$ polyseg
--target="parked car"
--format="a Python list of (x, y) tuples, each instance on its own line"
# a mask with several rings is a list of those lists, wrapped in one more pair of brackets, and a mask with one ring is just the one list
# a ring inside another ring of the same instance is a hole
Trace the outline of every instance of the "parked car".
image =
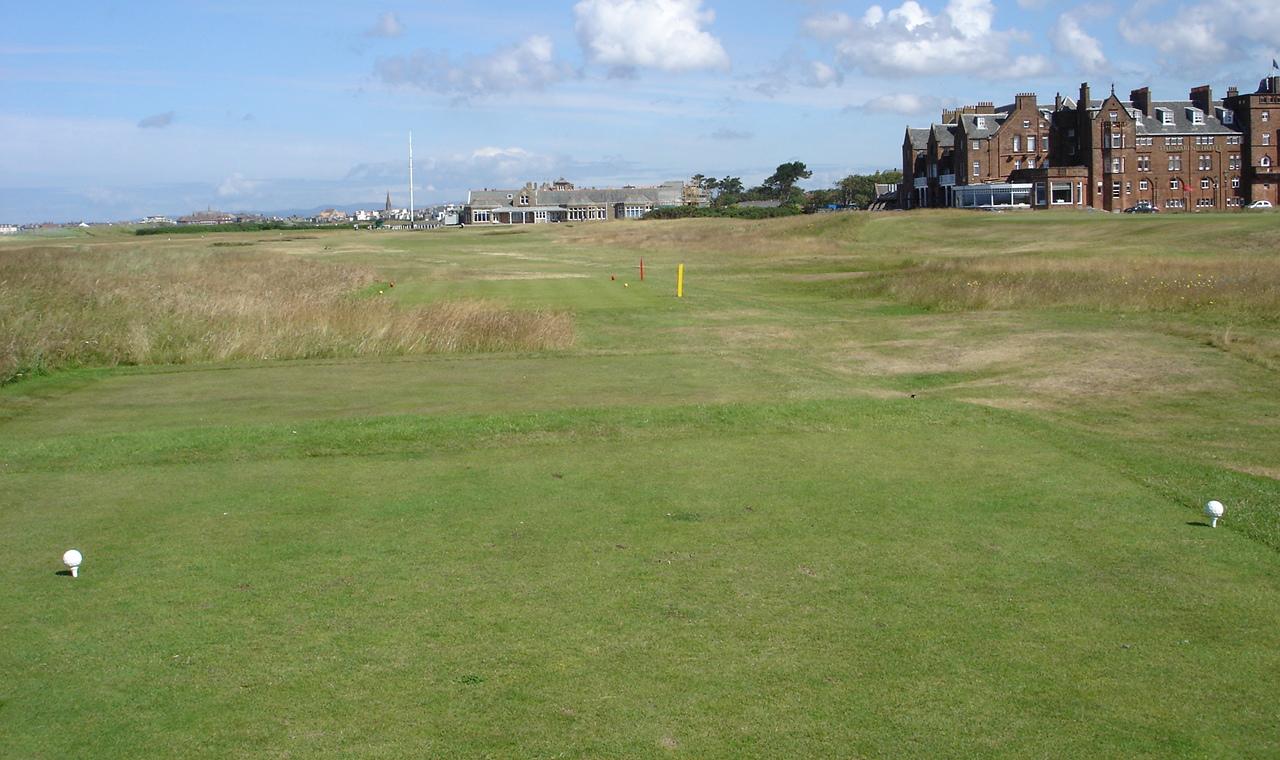
[(1160, 209), (1148, 203), (1140, 203), (1125, 209), (1124, 209), (1123, 213), (1130, 214), (1137, 214), (1158, 213)]
[(1248, 209), (1272, 209), (1273, 207), (1270, 201), (1264, 200), (1260, 200), (1252, 203), (1247, 206)]

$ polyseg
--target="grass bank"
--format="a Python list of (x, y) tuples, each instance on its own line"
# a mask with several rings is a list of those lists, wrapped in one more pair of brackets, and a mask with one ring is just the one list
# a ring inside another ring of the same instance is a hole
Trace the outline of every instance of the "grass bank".
[(574, 341), (572, 318), (564, 312), (515, 310), (483, 301), (453, 300), (405, 308), (382, 296), (388, 285), (371, 268), (302, 260), (226, 245), (223, 240), (205, 248), (175, 250), (113, 246), (81, 249), (41, 246), (0, 248), (0, 383), (22, 375), (78, 366), (105, 366), (398, 355), (427, 353), (565, 348)]

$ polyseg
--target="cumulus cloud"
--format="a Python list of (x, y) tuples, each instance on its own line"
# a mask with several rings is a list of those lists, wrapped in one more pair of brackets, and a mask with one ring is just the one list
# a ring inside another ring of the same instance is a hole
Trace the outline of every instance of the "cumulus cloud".
[(863, 111), (878, 114), (918, 115), (933, 112), (940, 112), (948, 102), (941, 98), (910, 93), (898, 93), (881, 95), (866, 102), (859, 107), (852, 107), (845, 110), (850, 112)]
[(519, 43), (484, 56), (467, 57), (455, 62), (444, 52), (421, 50), (407, 56), (397, 56), (381, 59), (375, 64), (375, 75), (388, 85), (413, 87), (427, 91), (458, 96), (464, 98), (531, 88), (540, 89), (569, 76), (569, 67), (556, 58), (553, 43), (547, 36), (534, 35)]
[(174, 120), (176, 115), (174, 111), (163, 112), (142, 118), (137, 124), (138, 128), (149, 129), (161, 129), (170, 126)]
[(403, 26), (397, 15), (393, 12), (388, 11), (383, 13), (372, 27), (366, 31), (366, 36), (378, 38), (392, 38), (399, 37), (403, 32)]
[(1131, 44), (1153, 46), (1165, 56), (1164, 63), (1177, 68), (1192, 69), (1253, 55), (1263, 62), (1274, 55), (1274, 30), (1280, 26), (1280, 5), (1271, 0), (1215, 0), (1184, 5), (1171, 17), (1154, 22), (1137, 9), (1120, 22), (1121, 35)]
[(1085, 32), (1078, 21), (1072, 14), (1063, 13), (1049, 31), (1049, 37), (1055, 51), (1060, 55), (1073, 59), (1082, 72), (1091, 73), (1102, 71), (1107, 67), (1107, 60), (1097, 39)]
[(671, 72), (704, 69), (728, 69), (729, 57), (718, 39), (703, 28), (714, 22), (714, 11), (702, 9), (702, 0), (580, 0), (574, 7), (575, 25), (579, 40), (590, 61), (624, 71), (633, 68), (652, 68)]
[(1010, 47), (1020, 36), (1017, 32), (997, 30), (994, 25), (995, 5), (989, 0), (950, 0), (940, 12), (934, 14), (914, 0), (906, 0), (900, 6), (887, 9), (872, 4), (857, 21), (840, 13), (811, 17), (804, 25), (809, 34), (819, 39), (834, 40), (838, 64), (849, 69), (858, 69), (872, 75), (891, 76), (915, 76), (948, 73), (973, 73), (989, 78), (1000, 78), (1006, 61), (1029, 67), (1009, 72), (1010, 76), (1026, 77), (1040, 75), (1051, 68), (1043, 56), (1014, 56)]

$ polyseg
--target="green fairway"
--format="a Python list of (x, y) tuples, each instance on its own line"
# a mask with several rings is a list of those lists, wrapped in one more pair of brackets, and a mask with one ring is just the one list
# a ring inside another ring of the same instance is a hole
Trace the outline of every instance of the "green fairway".
[[(1280, 224), (1261, 214), (1134, 219), (1077, 214), (939, 214), (834, 215), (766, 221), (698, 220), (420, 233), (336, 233), (290, 240), (245, 232), (177, 242), (106, 235), (64, 244), (124, 256), (162, 246), (172, 253), (246, 241), (266, 255), (371, 268), (382, 280), (359, 293), (409, 308), (477, 298), (503, 309), (563, 310), (573, 316), (576, 342), (559, 350), (66, 369), (0, 387), (0, 724), (0, 757), (1276, 757), (1280, 752), (1280, 336)], [(61, 551), (75, 546), (86, 555), (79, 579), (58, 574)], [(1199, 508), (1211, 497), (1228, 504), (1221, 528), (1205, 526)], [(675, 265), (688, 266), (687, 298), (674, 298)], [(1169, 295), (1183, 265), (1202, 278)]]

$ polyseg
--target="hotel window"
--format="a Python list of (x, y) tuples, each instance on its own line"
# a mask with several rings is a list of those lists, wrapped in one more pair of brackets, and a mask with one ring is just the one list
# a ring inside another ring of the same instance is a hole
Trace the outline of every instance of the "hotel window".
[(1202, 171), (1207, 171), (1212, 169), (1212, 155), (1200, 155), (1199, 158), (1198, 168)]
[(1112, 183), (1112, 198), (1119, 198), (1121, 194), (1121, 184), (1118, 180)]
[(1260, 165), (1263, 167), (1271, 167), (1271, 160), (1269, 156), (1264, 156), (1261, 158)]
[(1111, 173), (1122, 173), (1124, 170), (1123, 158), (1111, 158)]
[(1149, 188), (1149, 184), (1147, 180), (1144, 179), (1139, 181), (1139, 189), (1142, 191), (1147, 191)]
[(1270, 145), (1270, 133), (1263, 133), (1261, 136), (1261, 145), (1266, 146)]
[(1181, 169), (1181, 155), (1170, 155), (1168, 158), (1168, 171), (1176, 171)]
[(1123, 134), (1118, 132), (1112, 132), (1110, 135), (1110, 148), (1123, 148)]
[(1016, 171), (1021, 169), (1022, 167), (1022, 163), (1020, 159), (1014, 161), (1014, 170)]
[(1210, 180), (1207, 178), (1201, 178), (1200, 185), (1201, 189), (1210, 189)]
[(1150, 171), (1150, 155), (1139, 155), (1137, 158), (1137, 170), (1141, 172), (1144, 171)]
[(1199, 208), (1203, 208), (1212, 207), (1213, 203), (1212, 199), (1205, 198), (1197, 199), (1196, 206)]
[(985, 117), (977, 117), (975, 121), (977, 129), (986, 129)]
[(1269, 111), (1261, 111), (1260, 118), (1262, 122), (1269, 122)]
[(972, 143), (972, 150), (976, 151), (981, 150), (981, 142), (975, 139)]
[(1035, 152), (1036, 148), (1036, 136), (1032, 135), (1027, 137), (1027, 150), (1030, 152)]
[(1170, 178), (1170, 190), (1178, 190), (1180, 184), (1178, 178)]
[(1116, 122), (1118, 118), (1118, 112), (1114, 111), (1109, 111), (1109, 118), (1111, 122)]
[(1125, 194), (1127, 195), (1132, 194), (1132, 182), (1125, 182)]
[(1183, 137), (1166, 137), (1164, 142), (1166, 146), (1179, 147), (1183, 146)]
[(1240, 177), (1233, 177), (1231, 180), (1231, 187), (1234, 189), (1238, 189), (1240, 186)]
[(1024, 129), (1029, 128), (1030, 124), (1030, 120), (1028, 119), (1024, 119), (1022, 125)]
[(973, 162), (972, 171), (973, 176), (980, 176), (980, 162), (976, 161)]
[(1012, 150), (1015, 152), (1020, 152), (1022, 148), (1021, 136), (1015, 134), (1012, 139)]
[(1061, 183), (1054, 181), (1051, 185), (1051, 203), (1057, 205), (1072, 204), (1072, 186), (1070, 182)]

